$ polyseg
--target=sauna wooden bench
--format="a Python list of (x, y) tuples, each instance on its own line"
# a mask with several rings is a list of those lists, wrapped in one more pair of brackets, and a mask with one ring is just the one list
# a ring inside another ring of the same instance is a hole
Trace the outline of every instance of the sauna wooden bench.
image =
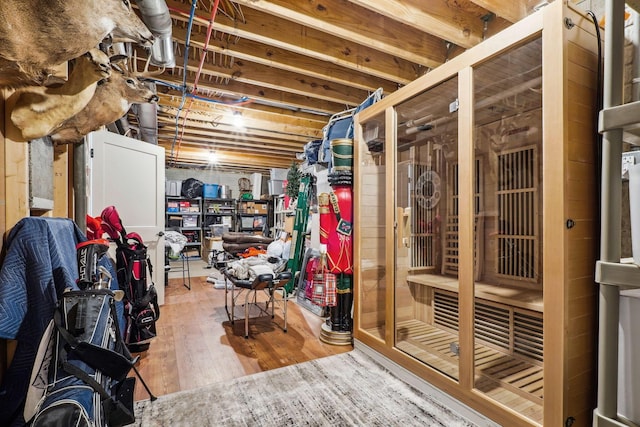
[[(543, 313), (543, 296), (542, 291), (530, 290), (504, 285), (492, 285), (481, 283), (475, 283), (474, 295), (477, 298)], [(446, 290), (451, 292), (458, 293), (459, 282), (457, 278), (445, 276), (428, 274), (407, 275), (407, 282), (420, 285)]]
[[(534, 419), (541, 422), (543, 389), (543, 367), (511, 353), (511, 355), (476, 342), (474, 353), (477, 372), (481, 376), (477, 378), (476, 387), (493, 396), (508, 394), (516, 405), (522, 406), (522, 410)], [(413, 338), (398, 343), (399, 348), (406, 350), (408, 346), (413, 346), (411, 355), (421, 354), (428, 362), (442, 371), (457, 375), (457, 356), (450, 352), (449, 346), (457, 341), (457, 335), (433, 325), (426, 324), (417, 320), (404, 322), (402, 327), (412, 331)], [(542, 291), (529, 290), (503, 285), (491, 285), (483, 283), (475, 283), (475, 298), (541, 313), (543, 309)], [(430, 274), (407, 275), (407, 283), (445, 290), (454, 293), (458, 293), (459, 282), (457, 278)], [(438, 345), (434, 347), (430, 340), (438, 340)]]

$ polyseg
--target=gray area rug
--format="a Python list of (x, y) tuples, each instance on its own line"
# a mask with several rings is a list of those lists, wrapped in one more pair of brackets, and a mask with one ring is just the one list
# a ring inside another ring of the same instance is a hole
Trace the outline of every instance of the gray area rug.
[(419, 391), (393, 376), (390, 372), (360, 351), (355, 350), (350, 352), (263, 372), (194, 390), (180, 392), (162, 396), (152, 403), (148, 400), (136, 402), (136, 426), (146, 427), (157, 426), (275, 426), (444, 426), (449, 427), (474, 425)]

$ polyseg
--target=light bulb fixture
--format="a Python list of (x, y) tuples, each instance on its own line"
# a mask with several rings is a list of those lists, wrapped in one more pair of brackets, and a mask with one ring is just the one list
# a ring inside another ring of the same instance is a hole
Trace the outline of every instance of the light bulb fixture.
[(235, 128), (240, 131), (243, 132), (246, 130), (244, 124), (244, 119), (243, 121), (242, 113), (236, 110), (233, 114), (232, 119), (232, 123)]
[(218, 157), (217, 153), (214, 151), (209, 151), (208, 156), (208, 163), (211, 164), (217, 163)]

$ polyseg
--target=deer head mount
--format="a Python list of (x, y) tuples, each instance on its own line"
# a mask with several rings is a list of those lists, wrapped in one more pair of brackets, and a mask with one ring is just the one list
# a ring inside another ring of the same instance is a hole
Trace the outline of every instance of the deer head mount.
[(150, 48), (153, 40), (153, 35), (133, 11), (129, 0), (1, 0), (0, 5), (0, 86), (40, 85), (45, 82), (52, 69), (89, 51), (110, 35), (114, 41), (130, 41)]
[(20, 89), (11, 95), (10, 99), (15, 99), (15, 103), (11, 113), (11, 119), (14, 125), (21, 130), (24, 140), (30, 140), (46, 136), (52, 132), (65, 121), (79, 112), (87, 105), (94, 95), (98, 82), (110, 77), (112, 70), (108, 56), (98, 49), (91, 49), (89, 52), (77, 59), (67, 82), (59, 87), (32, 86)]
[(94, 96), (83, 110), (61, 124), (51, 136), (52, 140), (57, 143), (65, 143), (78, 142), (87, 134), (119, 119), (127, 113), (132, 104), (147, 103), (154, 103), (158, 101), (158, 96), (144, 84), (143, 78), (160, 73), (164, 70), (150, 72), (147, 64), (142, 72), (138, 72), (135, 64), (137, 57), (125, 66), (124, 58), (112, 59), (112, 65), (113, 71), (110, 77), (97, 86)]

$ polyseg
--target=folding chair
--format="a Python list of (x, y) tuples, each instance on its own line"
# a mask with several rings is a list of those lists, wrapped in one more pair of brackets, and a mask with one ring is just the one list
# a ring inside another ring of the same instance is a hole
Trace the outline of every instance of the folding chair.
[[(249, 332), (249, 321), (250, 307), (253, 306), (259, 309), (259, 315), (270, 315), (272, 319), (275, 317), (274, 309), (277, 302), (279, 302), (275, 297), (277, 290), (283, 288), (292, 278), (291, 272), (282, 272), (275, 275), (269, 274), (260, 274), (253, 280), (246, 280), (238, 279), (231, 274), (226, 268), (222, 270), (225, 280), (225, 309), (232, 326), (237, 318), (235, 311), (238, 299), (244, 294), (244, 310), (245, 338), (248, 338)], [(286, 290), (282, 289), (282, 306), (284, 321), (283, 331), (287, 333), (287, 306), (288, 296)], [(258, 291), (263, 291), (268, 297), (267, 301), (262, 302), (258, 300)], [(228, 280), (233, 286), (226, 285)]]

